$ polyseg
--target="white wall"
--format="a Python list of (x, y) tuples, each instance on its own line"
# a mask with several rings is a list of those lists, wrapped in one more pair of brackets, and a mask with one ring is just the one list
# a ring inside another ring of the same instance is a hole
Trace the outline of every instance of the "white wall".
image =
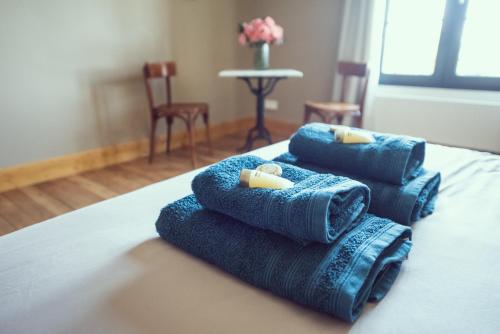
[(149, 127), (149, 117), (141, 69), (143, 61), (174, 60), (178, 61), (178, 76), (174, 80), (173, 94), (176, 100), (200, 100), (210, 103), (214, 122), (234, 117), (235, 82), (217, 79), (216, 72), (222, 68), (235, 66), (235, 31), (226, 27), (236, 27), (235, 0), (42, 0), (1, 0), (0, 5), (0, 168), (146, 137)]
[(495, 152), (500, 152), (500, 92), (494, 92), (423, 88), (413, 87), (379, 86), (376, 90), (370, 117), (366, 122), (367, 126), (377, 131), (400, 133), (422, 137), (432, 142)]

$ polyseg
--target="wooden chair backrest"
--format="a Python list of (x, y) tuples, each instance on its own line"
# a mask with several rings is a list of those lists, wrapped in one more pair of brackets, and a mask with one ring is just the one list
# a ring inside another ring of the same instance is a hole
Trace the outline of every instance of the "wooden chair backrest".
[(156, 62), (154, 63), (145, 63), (143, 67), (143, 74), (149, 103), (151, 111), (153, 112), (154, 106), (154, 99), (152, 87), (151, 83), (151, 79), (165, 78), (166, 96), (167, 105), (171, 105), (172, 101), (171, 86), (170, 77), (176, 75), (176, 66), (175, 62)]
[(341, 83), (341, 87), (340, 102), (346, 102), (346, 96), (347, 92), (348, 80), (351, 77), (356, 77), (360, 79), (357, 87), (358, 91), (358, 99), (357, 103), (360, 105), (361, 113), (364, 106), (368, 81), (369, 74), (369, 70), (366, 63), (360, 63), (340, 61), (338, 63), (338, 73), (342, 76)]

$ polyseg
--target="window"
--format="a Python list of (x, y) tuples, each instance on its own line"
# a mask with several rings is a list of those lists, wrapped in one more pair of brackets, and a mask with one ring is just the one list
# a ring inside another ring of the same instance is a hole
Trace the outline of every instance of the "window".
[(384, 84), (492, 90), (500, 90), (500, 20), (498, 16), (500, 12), (500, 0), (387, 0), (379, 83)]

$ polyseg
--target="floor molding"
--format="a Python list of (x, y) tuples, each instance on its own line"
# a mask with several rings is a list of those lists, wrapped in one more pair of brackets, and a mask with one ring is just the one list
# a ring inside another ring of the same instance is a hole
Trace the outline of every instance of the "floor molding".
[[(23, 187), (0, 193), (0, 236), (31, 225), (92, 204), (110, 198), (177, 176), (192, 170), (190, 155), (183, 149), (174, 149), (168, 157), (162, 152), (158, 154), (153, 165), (147, 164), (146, 157), (111, 165), (91, 171), (44, 182), (40, 184)], [(213, 140), (213, 149), (211, 153), (204, 144), (204, 149), (198, 150), (198, 167), (203, 167), (234, 155), (237, 147), (241, 146), (245, 140), (247, 131), (254, 124), (249, 124), (246, 128), (236, 133), (221, 137)], [(269, 124), (268, 128), (276, 142), (287, 139), (291, 134), (277, 131)], [(257, 143), (258, 147), (265, 145), (265, 141), (261, 140)]]
[[(0, 169), (0, 192), (76, 174), (139, 158), (148, 155), (148, 140), (145, 138), (136, 141), (83, 151), (77, 153), (21, 165)], [(211, 130), (212, 139), (215, 139), (249, 129), (256, 122), (253, 117), (244, 118), (212, 125)], [(186, 133), (176, 133), (172, 135), (172, 148), (178, 148), (184, 145), (186, 141)], [(165, 136), (158, 136), (156, 148), (158, 152), (165, 149)], [(203, 137), (204, 132), (203, 128), (196, 128), (196, 135), (197, 141), (201, 141)], [(275, 121), (270, 121), (270, 125), (274, 124), (277, 126)]]

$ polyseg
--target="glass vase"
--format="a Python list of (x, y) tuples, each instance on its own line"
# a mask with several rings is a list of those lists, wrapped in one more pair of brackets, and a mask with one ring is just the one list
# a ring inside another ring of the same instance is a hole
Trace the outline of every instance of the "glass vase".
[(254, 46), (254, 68), (258, 70), (262, 70), (270, 68), (269, 67), (269, 53), (270, 49), (268, 43), (260, 43)]

